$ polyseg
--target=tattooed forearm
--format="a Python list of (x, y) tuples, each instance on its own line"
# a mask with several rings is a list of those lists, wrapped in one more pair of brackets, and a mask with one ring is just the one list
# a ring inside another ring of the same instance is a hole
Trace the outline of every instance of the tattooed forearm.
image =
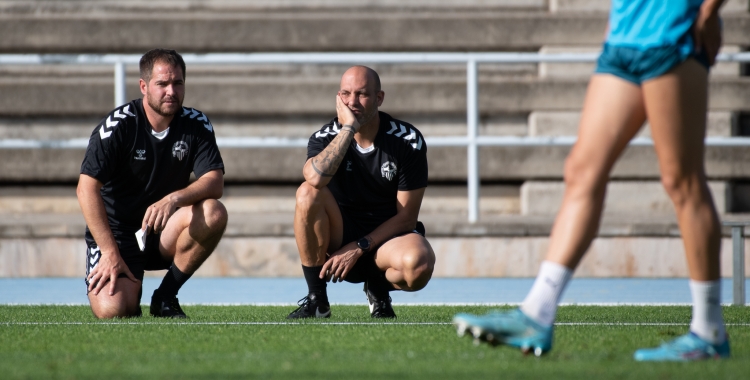
[(323, 177), (333, 177), (334, 174), (332, 174), (326, 173), (317, 168), (316, 164), (315, 163), (315, 159), (313, 159), (311, 163), (311, 165), (314, 171), (318, 174)]
[(311, 165), (314, 171), (319, 175), (323, 177), (331, 177), (334, 175), (342, 161), (351, 142), (353, 135), (353, 130), (350, 128), (342, 128), (340, 132), (322, 152), (311, 160)]

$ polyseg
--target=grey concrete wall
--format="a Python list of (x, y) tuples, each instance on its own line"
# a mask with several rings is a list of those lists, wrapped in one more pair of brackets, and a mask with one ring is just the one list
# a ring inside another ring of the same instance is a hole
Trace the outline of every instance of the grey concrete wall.
[[(535, 277), (546, 252), (549, 240), (544, 237), (481, 237), (477, 238), (429, 238), (437, 258), (434, 277)], [(618, 237), (596, 239), (576, 272), (577, 277), (688, 277), (682, 243), (679, 238)], [(301, 267), (295, 242), (291, 237), (261, 238), (226, 238), (221, 241), (216, 251), (197, 272), (195, 276), (208, 277), (238, 276), (263, 277), (302, 277)], [(83, 277), (85, 270), (85, 246), (82, 239), (58, 238), (41, 240), (25, 239), (0, 239), (0, 277)], [(731, 277), (731, 239), (723, 239), (721, 276)], [(750, 250), (750, 241), (746, 240), (746, 258)], [(160, 276), (164, 272), (147, 272), (152, 276)], [(746, 271), (750, 270), (750, 260), (746, 260)]]

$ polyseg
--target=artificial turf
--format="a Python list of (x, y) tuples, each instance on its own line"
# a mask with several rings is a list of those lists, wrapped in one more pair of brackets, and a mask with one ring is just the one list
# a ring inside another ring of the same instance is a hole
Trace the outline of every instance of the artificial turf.
[(96, 321), (86, 306), (0, 306), (0, 378), (72, 378), (220, 378), (433, 379), (518, 378), (552, 379), (571, 378), (655, 378), (664, 379), (747, 378), (750, 373), (750, 307), (725, 307), (725, 314), (732, 345), (732, 359), (691, 363), (636, 363), (631, 356), (636, 348), (655, 345), (686, 332), (690, 319), (690, 308), (683, 306), (564, 306), (559, 311), (553, 350), (542, 357), (524, 356), (518, 350), (505, 347), (474, 346), (471, 339), (458, 337), (449, 322), (456, 312), (484, 313), (491, 308), (482, 306), (395, 306), (399, 318), (392, 322), (373, 321), (366, 306), (334, 306), (332, 319), (291, 322), (284, 318), (292, 308), (275, 306), (184, 306), (189, 320), (171, 321), (147, 317), (109, 321)]

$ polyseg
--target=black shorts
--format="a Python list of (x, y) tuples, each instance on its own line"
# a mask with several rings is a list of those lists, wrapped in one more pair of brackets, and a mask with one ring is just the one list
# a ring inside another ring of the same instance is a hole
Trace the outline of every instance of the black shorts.
[[(352, 212), (346, 212), (340, 208), (343, 222), (343, 235), (341, 247), (345, 245), (362, 238), (370, 233), (383, 223), (385, 220), (373, 218), (367, 215), (356, 214)], [(395, 235), (376, 246), (372, 247), (370, 251), (358, 259), (355, 265), (346, 276), (345, 281), (352, 283), (361, 283), (366, 281), (368, 274), (375, 268), (374, 255), (378, 248), (391, 239), (412, 233), (416, 233), (424, 237), (426, 236), (426, 232), (423, 223), (418, 221), (414, 230), (401, 233)]]
[[(139, 280), (143, 280), (145, 270), (159, 270), (168, 269), (171, 264), (171, 260), (167, 260), (160, 254), (159, 247), (160, 235), (151, 233), (146, 238), (146, 245), (144, 251), (140, 251), (135, 235), (129, 236), (115, 236), (115, 240), (118, 246), (120, 254), (132, 274)], [(87, 251), (86, 252), (87, 261), (86, 266), (86, 284), (89, 285), (87, 278), (91, 271), (95, 268), (99, 261), (101, 254), (99, 248), (94, 240), (86, 238)], [(122, 278), (127, 277), (123, 272), (117, 277)]]

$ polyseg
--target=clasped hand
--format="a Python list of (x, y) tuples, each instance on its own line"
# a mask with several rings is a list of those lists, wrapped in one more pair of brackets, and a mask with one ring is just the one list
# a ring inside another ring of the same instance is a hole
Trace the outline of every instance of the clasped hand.
[(332, 254), (323, 266), (319, 276), (321, 279), (325, 279), (328, 282), (333, 281), (334, 283), (343, 281), (359, 259), (363, 254), (362, 250), (357, 247), (356, 242), (351, 242)]

